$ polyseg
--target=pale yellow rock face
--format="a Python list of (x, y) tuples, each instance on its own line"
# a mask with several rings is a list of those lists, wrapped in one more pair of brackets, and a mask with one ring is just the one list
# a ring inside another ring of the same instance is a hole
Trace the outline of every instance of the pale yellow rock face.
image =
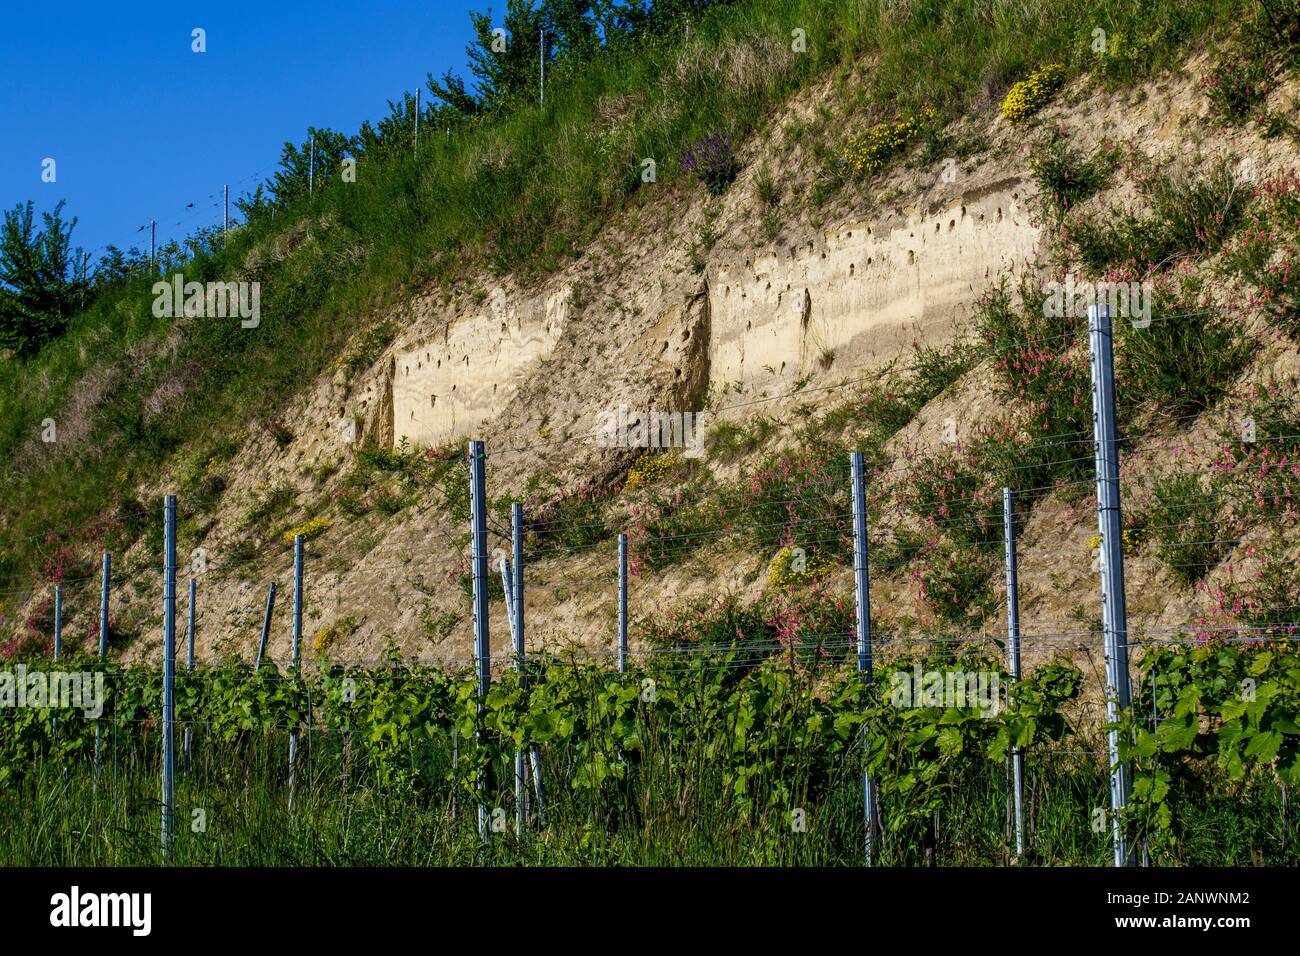
[[(905, 351), (915, 339), (946, 339), (975, 294), (994, 277), (1012, 273), (1031, 256), (1039, 237), (1014, 193), (1020, 182), (1014, 179), (928, 214), (913, 214), (902, 223), (852, 222), (835, 227), (798, 246), (761, 250), (752, 258), (729, 258), (699, 281), (655, 270), (642, 271), (625, 297), (660, 309), (648, 327), (625, 324), (637, 344), (659, 343), (655, 364), (668, 364), (715, 393), (788, 388), (826, 373), (875, 366)], [(565, 285), (527, 296), (495, 287), (478, 310), (452, 318), (436, 333), (394, 353), (391, 378), (392, 441), (431, 446), (473, 433), (497, 419), (543, 362), (552, 356), (565, 333), (583, 334), (586, 326), (611, 320), (607, 314), (577, 316), (570, 307), (572, 287)], [(670, 388), (648, 398), (654, 408), (676, 412), (699, 410), (679, 404), (700, 396)], [(681, 285), (683, 305), (669, 304), (656, 292), (662, 284)], [(690, 306), (684, 303), (701, 283), (706, 300)], [(704, 336), (704, 344), (683, 348), (691, 334)], [(591, 427), (576, 415), (577, 434)], [(589, 418), (603, 405), (593, 400)]]
[(508, 295), (498, 287), (489, 296), (483, 311), (445, 325), (440, 336), (394, 354), (392, 376), (393, 440), (428, 446), (438, 445), (457, 435), (468, 434), (497, 415), (515, 396), (519, 383), (552, 352), (569, 317), (569, 289), (524, 298)]
[(1012, 193), (1012, 184), (929, 215), (910, 216), (905, 224), (883, 228), (869, 221), (849, 223), (827, 231), (821, 242), (757, 257), (744, 268), (722, 267), (711, 287), (710, 383), (715, 386), (740, 383), (745, 389), (788, 386), (828, 370), (833, 363), (843, 369), (874, 365), (902, 351), (916, 335), (944, 337), (989, 277), (1009, 273), (1031, 256), (1039, 237)]

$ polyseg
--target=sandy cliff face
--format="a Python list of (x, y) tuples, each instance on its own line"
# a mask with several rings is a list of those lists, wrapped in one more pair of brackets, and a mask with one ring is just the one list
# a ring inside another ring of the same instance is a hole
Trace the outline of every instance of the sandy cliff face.
[(1030, 225), (1018, 193), (1023, 187), (1017, 178), (1009, 178), (988, 187), (955, 197), (939, 209), (896, 217), (852, 221), (830, 228), (803, 245), (754, 251), (752, 259), (721, 264), (710, 288), (710, 308), (714, 318), (710, 346), (710, 376), (712, 385), (738, 384), (746, 388), (785, 388), (833, 369), (867, 369), (899, 354), (914, 338), (945, 339), (973, 296), (991, 277), (1011, 272), (1033, 254), (1039, 231)]
[[(872, 183), (847, 185), (829, 206), (804, 201), (818, 172), (813, 158), (784, 136), (790, 122), (806, 122), (831, 88), (801, 92), (741, 154), (744, 171), (724, 196), (711, 200), (698, 185), (679, 183), (642, 197), (610, 220), (582, 255), (540, 283), (522, 288), (513, 276), (467, 275), (456, 291), (429, 289), (370, 321), (391, 321), (400, 331), (388, 349), (359, 374), (334, 369), (305, 386), (283, 418), (289, 441), (253, 434), (231, 463), (229, 485), (205, 542), (214, 570), (200, 583), (199, 654), (253, 653), (266, 581), (289, 582), (290, 553), (273, 527), (257, 548), (272, 557), (246, 563), (239, 555), (248, 504), (264, 486), (288, 484), (295, 497), (286, 521), (327, 514), (332, 528), (309, 549), (306, 636), (344, 621), (333, 649), (339, 658), (378, 659), (390, 640), (407, 655), (465, 659), (470, 647), (469, 603), (461, 589), (465, 528), (433, 493), (395, 513), (349, 518), (335, 504), (362, 444), (438, 446), (478, 437), (488, 445), (489, 498), (522, 498), (539, 478), (571, 488), (584, 479), (604, 487), (620, 478), (639, 450), (601, 448), (593, 434), (602, 412), (616, 410), (684, 412), (714, 408), (707, 420), (763, 414), (780, 419), (797, 403), (834, 404), (844, 382), (865, 379), (920, 340), (934, 345), (952, 337), (982, 289), (1032, 263), (1041, 235), (1025, 209), (1032, 190), (1022, 149), (1024, 135), (987, 116), (972, 121), (988, 148), (946, 176), (947, 164), (906, 161)], [(529, 647), (609, 648), (614, 634), (614, 541), (607, 539), (576, 557), (548, 548), (529, 566)], [(1095, 605), (1096, 582), (1087, 557), (1095, 516), (1048, 498), (1029, 516), (1021, 542), (1022, 608), (1027, 621), (1066, 632), (1072, 607)], [(1161, 161), (1186, 150), (1189, 136), (1172, 118), (1204, 110), (1192, 78), (1165, 78), (1139, 96), (1119, 100), (1102, 91), (1065, 98), (1042, 117), (1089, 143), (1107, 134), (1140, 145)], [(764, 588), (767, 556), (717, 543), (665, 571), (633, 581), (632, 621), (725, 592), (755, 598)], [(963, 433), (1000, 410), (989, 369), (976, 369), (924, 409), (889, 448), (898, 455), (937, 444), (947, 421)], [(158, 614), (151, 577), (135, 590), (114, 591), (114, 611), (142, 634), (128, 655), (155, 656)], [(1157, 622), (1170, 608), (1185, 616), (1190, 598), (1149, 568), (1134, 567), (1132, 610)], [(872, 581), (873, 604), (910, 614), (917, 606), (915, 583), (902, 573)], [(1203, 116), (1192, 122), (1201, 148), (1241, 150)], [(1254, 144), (1261, 172), (1296, 160), (1291, 146)], [(771, 208), (760, 202), (756, 175), (765, 166), (779, 179), (782, 198)], [(494, 651), (509, 647), (502, 606), (496, 601), (491, 612)], [(284, 658), (290, 645), (286, 620), (272, 628), (270, 654)], [(153, 569), (155, 557), (142, 551), (125, 562)]]
[[(405, 653), (461, 659), (469, 649), (469, 607), (457, 582), (464, 560), (460, 526), (433, 499), (389, 517), (346, 518), (333, 506), (361, 445), (438, 447), (473, 437), (487, 441), (491, 497), (522, 496), (529, 479), (614, 481), (640, 451), (601, 447), (594, 432), (607, 412), (699, 412), (720, 396), (740, 397), (726, 417), (780, 410), (779, 397), (799, 385), (825, 385), (862, 377), (909, 350), (915, 340), (946, 341), (980, 288), (1030, 258), (1039, 236), (1024, 211), (1022, 171), (1011, 161), (966, 162), (954, 182), (934, 171), (899, 170), (877, 184), (899, 198), (883, 202), (847, 195), (833, 208), (810, 209), (786, 202), (776, 234), (760, 229), (754, 179), (760, 163), (775, 169), (789, 195), (807, 186), (816, 170), (799, 151), (779, 148), (783, 129), (827, 91), (811, 90), (792, 101), (767, 135), (748, 145), (744, 172), (724, 197), (713, 199), (683, 183), (612, 220), (582, 256), (535, 287), (520, 287), (514, 277), (469, 276), (457, 294), (431, 288), (371, 321), (391, 321), (400, 331), (391, 346), (359, 375), (335, 368), (304, 389), (283, 417), (289, 443), (252, 433), (233, 464), (226, 493), (204, 545), (212, 569), (201, 583), (197, 645), (200, 656), (253, 652), (267, 580), (289, 589), (289, 561), (246, 561), (236, 556), (249, 531), (243, 515), (266, 488), (290, 486), (295, 495), (294, 520), (321, 513), (332, 515), (332, 529), (311, 551), (304, 627), (307, 637), (345, 620), (333, 652), (349, 658), (377, 659), (390, 639)], [(606, 645), (611, 631), (612, 541), (579, 558), (551, 558), (531, 567), (529, 646)], [(766, 555), (691, 561), (653, 581), (637, 580), (634, 618), (723, 590), (759, 594)], [(156, 651), (154, 602), (116, 597), (118, 614), (142, 634), (128, 656), (148, 657)], [(287, 620), (275, 622), (268, 652), (274, 659), (290, 652)], [(493, 610), (492, 645), (509, 645), (503, 614)], [(276, 532), (260, 548), (279, 546)]]
[[(627, 400), (664, 411), (697, 411), (703, 393), (784, 391), (818, 377), (875, 367), (905, 351), (915, 339), (946, 340), (976, 293), (993, 277), (1012, 273), (1032, 255), (1039, 236), (1023, 207), (1021, 180), (1011, 177), (951, 198), (937, 209), (851, 221), (815, 233), (805, 242), (739, 249), (723, 256), (697, 280), (669, 267), (625, 270), (626, 286), (586, 309), (574, 308), (574, 286), (583, 280), (577, 269), (529, 295), (494, 287), (483, 304), (447, 316), (435, 330), (393, 350), (391, 382), (392, 440), (433, 446), (495, 426), (518, 396), (586, 351), (560, 348), (567, 338), (594, 344), (617, 332), (596, 360), (610, 388), (607, 403), (600, 388), (588, 394), (587, 409), (562, 408), (577, 434), (586, 434), (599, 411)], [(644, 389), (619, 388), (656, 368), (672, 371)], [(636, 315), (619, 312), (616, 302), (631, 303)], [(571, 383), (582, 377), (571, 367), (563, 376)]]
[(497, 285), (482, 311), (446, 320), (439, 333), (393, 354), (393, 370), (390, 384), (393, 414), (393, 441), (435, 446), (457, 435), (470, 434), (497, 415), (514, 398), (520, 386), (552, 352), (570, 318), (571, 288), (530, 295), (509, 296)]

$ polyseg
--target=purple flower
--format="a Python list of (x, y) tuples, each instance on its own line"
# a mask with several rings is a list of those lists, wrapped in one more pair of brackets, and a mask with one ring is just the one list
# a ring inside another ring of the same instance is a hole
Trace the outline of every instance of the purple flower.
[(705, 184), (711, 194), (718, 195), (723, 193), (738, 174), (740, 166), (736, 158), (730, 133), (712, 133), (701, 138), (679, 155), (679, 163), (685, 172), (697, 175)]

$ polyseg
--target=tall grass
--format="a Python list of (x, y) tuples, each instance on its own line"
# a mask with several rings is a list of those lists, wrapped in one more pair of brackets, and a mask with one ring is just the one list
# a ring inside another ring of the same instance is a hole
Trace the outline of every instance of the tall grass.
[[(666, 774), (653, 757), (671, 745), (649, 737), (643, 759), (612, 803), (595, 809), (568, 784), (564, 749), (545, 750), (548, 827), (515, 839), (510, 767), (494, 765), (485, 799), (490, 812), (501, 807), (507, 830), (480, 843), (473, 802), (447, 785), (417, 789), (379, 785), (359, 760), (347, 761), (339, 732), (302, 737), (291, 811), (287, 776), (287, 734), (267, 732), (241, 744), (222, 743), (196, 727), (189, 762), (178, 760), (172, 865), (229, 866), (679, 865), (736, 866), (860, 865), (863, 861), (861, 783), (856, 772), (842, 772), (817, 804), (808, 804), (804, 831), (794, 829), (785, 814), (747, 823), (734, 814), (734, 796), (703, 752), (690, 777)], [(39, 762), (22, 782), (0, 790), (0, 861), (15, 866), (134, 866), (160, 863), (160, 750), (157, 732), (142, 739), (106, 732), (99, 782), (91, 762)], [(1029, 865), (1106, 865), (1110, 854), (1109, 834), (1092, 831), (1092, 810), (1107, 803), (1109, 782), (1103, 766), (1083, 756), (1048, 753), (1029, 759), (1026, 778), (1026, 818), (1031, 851), (1022, 862)], [(1262, 780), (1243, 795), (1223, 788), (1197, 793), (1184, 801), (1183, 842), (1176, 857), (1159, 863), (1191, 865), (1296, 864), (1296, 841), (1282, 842), (1280, 791)], [(881, 865), (1006, 865), (1014, 861), (1008, 845), (1006, 776), (993, 765), (947, 789), (932, 826), (933, 841), (922, 853), (903, 852), (887, 839), (878, 841)], [(452, 758), (450, 741), (439, 739), (412, 756), (430, 780), (446, 776)]]

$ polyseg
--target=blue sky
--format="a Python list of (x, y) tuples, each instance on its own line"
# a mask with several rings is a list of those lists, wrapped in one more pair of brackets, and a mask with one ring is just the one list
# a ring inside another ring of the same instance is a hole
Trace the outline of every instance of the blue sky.
[[(0, 197), (0, 209), (31, 199), (41, 211), (66, 198), (65, 214), (78, 217), (73, 243), (100, 252), (107, 243), (148, 249), (148, 230), (136, 232), (139, 225), (157, 220), (159, 242), (188, 235), (198, 224), (220, 223), (222, 184), (230, 183), (232, 200), (274, 171), (284, 140), (303, 141), (309, 124), (353, 133), (364, 119), (376, 120), (387, 113), (386, 103), (450, 67), (462, 73), (470, 30), (468, 9), (485, 9), (492, 1), (324, 0), (309, 4), (231, 0), (217, 3), (85, 2), (42, 3), (8, 0), (0, 17)], [(41, 182), (42, 161), (48, 156), (57, 162), (57, 182)], [(207, 53), (191, 52), (193, 28), (206, 29)]]

